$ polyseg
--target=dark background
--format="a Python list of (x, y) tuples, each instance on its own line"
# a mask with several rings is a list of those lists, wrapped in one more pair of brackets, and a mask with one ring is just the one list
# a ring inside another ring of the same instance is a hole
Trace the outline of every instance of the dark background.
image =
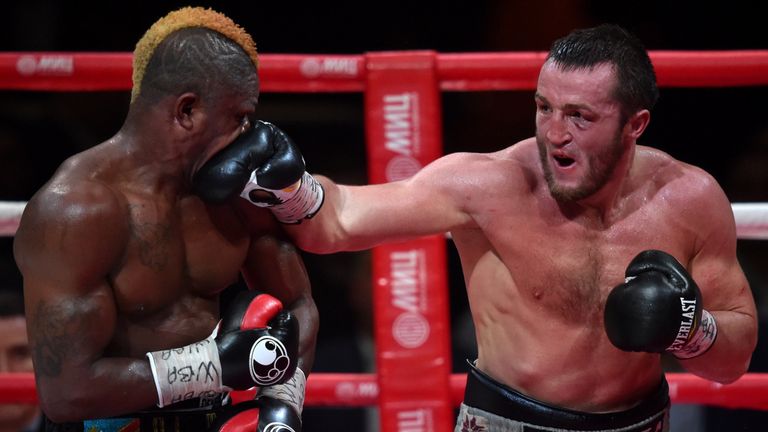
[[(0, 28), (0, 51), (131, 51), (143, 32), (157, 19), (182, 5), (209, 6), (226, 14), (252, 34), (261, 53), (361, 54), (368, 51), (429, 49), (441, 52), (513, 51), (546, 51), (552, 41), (573, 29), (608, 22), (619, 23), (639, 36), (650, 50), (768, 49), (768, 32), (759, 2), (733, 1), (710, 5), (687, 1), (620, 2), (607, 0), (479, 1), (354, 1), (102, 2), (26, 0), (4, 5), (4, 23)], [(732, 201), (768, 201), (768, 87), (715, 89), (663, 89), (650, 126), (640, 143), (658, 147), (678, 158), (706, 169), (717, 178)], [(71, 93), (0, 91), (0, 200), (27, 200), (49, 177), (64, 158), (109, 138), (121, 125), (128, 107), (129, 92)], [(288, 94), (266, 93), (261, 95), (259, 116), (281, 125), (303, 149), (311, 171), (326, 174), (343, 183), (366, 183), (362, 94)], [(316, 371), (354, 372), (373, 371), (370, 325), (370, 285), (367, 253), (345, 253), (332, 256), (305, 256), (322, 320)], [(495, 151), (534, 134), (534, 105), (531, 91), (518, 92), (443, 93), (443, 131), (445, 151)], [(455, 252), (449, 246), (455, 371), (463, 371), (462, 358), (474, 355), (470, 328), (466, 323), (466, 302)], [(765, 310), (765, 285), (768, 250), (763, 241), (739, 241), (739, 255), (761, 308)], [(758, 430), (768, 419), (761, 413), (711, 409), (704, 412), (709, 422), (706, 431)], [(341, 419), (351, 431), (364, 414), (358, 410), (307, 410), (305, 430), (331, 430), (323, 423)], [(0, 282), (2, 287), (19, 287), (21, 282), (11, 255), (12, 238), (0, 239)], [(762, 342), (753, 360), (752, 371), (768, 370)], [(768, 311), (760, 311), (764, 323)]]

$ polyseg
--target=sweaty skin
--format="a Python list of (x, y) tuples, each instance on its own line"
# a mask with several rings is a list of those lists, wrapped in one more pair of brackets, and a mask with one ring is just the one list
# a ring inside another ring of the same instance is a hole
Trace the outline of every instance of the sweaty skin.
[[(295, 315), (301, 326), (300, 367), (308, 372), (313, 360), (317, 318), (307, 276), (298, 252), (282, 238), (282, 231), (269, 212), (247, 205), (207, 206), (189, 191), (191, 174), (211, 155), (236, 138), (241, 131), (244, 117), (253, 114), (258, 86), (254, 74), (254, 95), (241, 95), (212, 106), (202, 106), (195, 95), (187, 94), (161, 102), (155, 112), (130, 114), (125, 127), (111, 139), (66, 161), (44, 187), (30, 200), (15, 239), (15, 257), (24, 277), (28, 326), (41, 405), (50, 419), (60, 422), (127, 414), (157, 405), (157, 393), (145, 352), (184, 346), (208, 337), (219, 319), (219, 294), (242, 274), (249, 287), (273, 294)], [(144, 123), (140, 133), (130, 125)], [(164, 121), (176, 115), (169, 128)]]
[(319, 253), (368, 248), (384, 242), (395, 241), (433, 233), (450, 232), (460, 257), (478, 342), (478, 367), (499, 381), (543, 402), (582, 411), (601, 412), (629, 409), (658, 386), (662, 368), (659, 354), (622, 352), (610, 343), (603, 328), (603, 309), (608, 292), (623, 280), (626, 266), (639, 251), (649, 249), (666, 250), (687, 267), (703, 292), (704, 306), (718, 319), (718, 340), (704, 356), (680, 362), (692, 373), (721, 382), (731, 382), (745, 372), (756, 341), (755, 310), (749, 287), (736, 258), (735, 224), (728, 199), (712, 177), (702, 170), (676, 160), (661, 151), (635, 144), (650, 119), (647, 109), (634, 113), (621, 127), (619, 107), (609, 91), (616, 83), (612, 67), (602, 64), (590, 70), (565, 71), (546, 63), (540, 75), (536, 96), (538, 135), (492, 154), (457, 153), (441, 157), (408, 180), (380, 185), (343, 186), (319, 176), (326, 190), (326, 203), (314, 218), (288, 228), (300, 248)]

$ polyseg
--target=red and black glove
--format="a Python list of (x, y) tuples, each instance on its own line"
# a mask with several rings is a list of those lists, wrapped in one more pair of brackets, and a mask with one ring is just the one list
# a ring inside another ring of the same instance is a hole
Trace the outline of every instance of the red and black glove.
[(262, 396), (254, 400), (244, 402), (223, 409), (221, 413), (217, 414), (216, 420), (209, 429), (210, 432), (290, 432), (301, 432), (302, 428), (301, 419), (291, 406), (280, 400)]
[(246, 291), (239, 294), (232, 302), (219, 325), (208, 338), (184, 347), (147, 353), (156, 385), (160, 407), (196, 397), (209, 397), (214, 393), (235, 390), (244, 390), (256, 386), (268, 386), (286, 382), (293, 377), (298, 362), (299, 327), (295, 318), (291, 313), (282, 310), (282, 303), (272, 296), (254, 291)]

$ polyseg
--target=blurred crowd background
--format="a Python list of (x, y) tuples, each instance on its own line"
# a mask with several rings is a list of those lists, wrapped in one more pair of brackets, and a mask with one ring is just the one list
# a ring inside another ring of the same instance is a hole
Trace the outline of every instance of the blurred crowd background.
[[(574, 29), (611, 21), (638, 35), (649, 50), (703, 50), (768, 49), (768, 36), (760, 3), (738, 0), (727, 2), (660, 1), (626, 2), (612, 0), (360, 1), (210, 1), (96, 2), (28, 0), (4, 4), (4, 22), (0, 29), (0, 51), (57, 51), (128, 52), (154, 20), (181, 6), (209, 6), (229, 16), (253, 35), (260, 53), (359, 54), (372, 51), (425, 49), (448, 52), (546, 51), (553, 40)], [(682, 160), (704, 168), (719, 181), (732, 202), (768, 201), (768, 87), (663, 89), (650, 126), (639, 143), (657, 147)], [(28, 200), (66, 157), (108, 139), (122, 124), (129, 101), (129, 92), (72, 93), (0, 91), (0, 201)], [(261, 94), (258, 117), (276, 123), (294, 139), (304, 152), (309, 171), (325, 174), (342, 183), (366, 184), (363, 94)], [(374, 372), (370, 295), (370, 253), (360, 252), (324, 256), (304, 255), (322, 318), (315, 372)], [(494, 151), (534, 134), (533, 91), (442, 93), (444, 151)], [(464, 359), (474, 357), (474, 341), (458, 259), (449, 242), (449, 260), (454, 372), (465, 372)], [(692, 406), (677, 408), (692, 432), (764, 430), (768, 413)], [(739, 240), (739, 256), (760, 308), (761, 336), (768, 318), (768, 242)], [(343, 422), (345, 430), (375, 430), (375, 410), (331, 408), (305, 410), (305, 431), (326, 431)], [(0, 238), (0, 290), (21, 291), (21, 279), (12, 258), (12, 238)], [(766, 342), (761, 338), (751, 365), (754, 373), (768, 370)]]

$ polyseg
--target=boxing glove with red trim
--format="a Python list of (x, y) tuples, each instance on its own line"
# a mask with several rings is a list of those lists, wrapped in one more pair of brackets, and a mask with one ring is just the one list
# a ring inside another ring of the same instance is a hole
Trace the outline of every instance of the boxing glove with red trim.
[(269, 432), (301, 432), (302, 428), (300, 416), (287, 404), (280, 400), (262, 396), (255, 400), (243, 402), (226, 408), (218, 414), (216, 420), (208, 430), (212, 432), (242, 432), (246, 431)]
[(682, 359), (695, 357), (707, 351), (716, 338), (717, 329), (714, 317), (703, 308), (700, 289), (685, 268), (670, 254), (657, 250), (646, 250), (637, 255), (630, 263), (625, 273), (626, 279), (609, 293), (604, 310), (604, 321), (606, 333), (613, 344), (624, 351), (669, 352)]
[(324, 193), (321, 185), (305, 171), (305, 163), (298, 148), (284, 132), (271, 123), (256, 120), (253, 125), (239, 136), (235, 141), (216, 154), (200, 168), (193, 178), (193, 186), (195, 193), (205, 201), (213, 203), (222, 203), (238, 194), (253, 204), (262, 207), (268, 207), (282, 223), (299, 223), (303, 219), (312, 217), (319, 209), (323, 202)]
[(223, 319), (208, 338), (184, 347), (147, 353), (158, 394), (159, 407), (198, 397), (207, 398), (216, 393), (234, 390), (244, 390), (256, 386), (268, 386), (286, 382), (294, 376), (298, 360), (299, 326), (293, 315), (283, 310), (280, 301), (270, 295), (252, 291), (245, 291), (236, 296)]

